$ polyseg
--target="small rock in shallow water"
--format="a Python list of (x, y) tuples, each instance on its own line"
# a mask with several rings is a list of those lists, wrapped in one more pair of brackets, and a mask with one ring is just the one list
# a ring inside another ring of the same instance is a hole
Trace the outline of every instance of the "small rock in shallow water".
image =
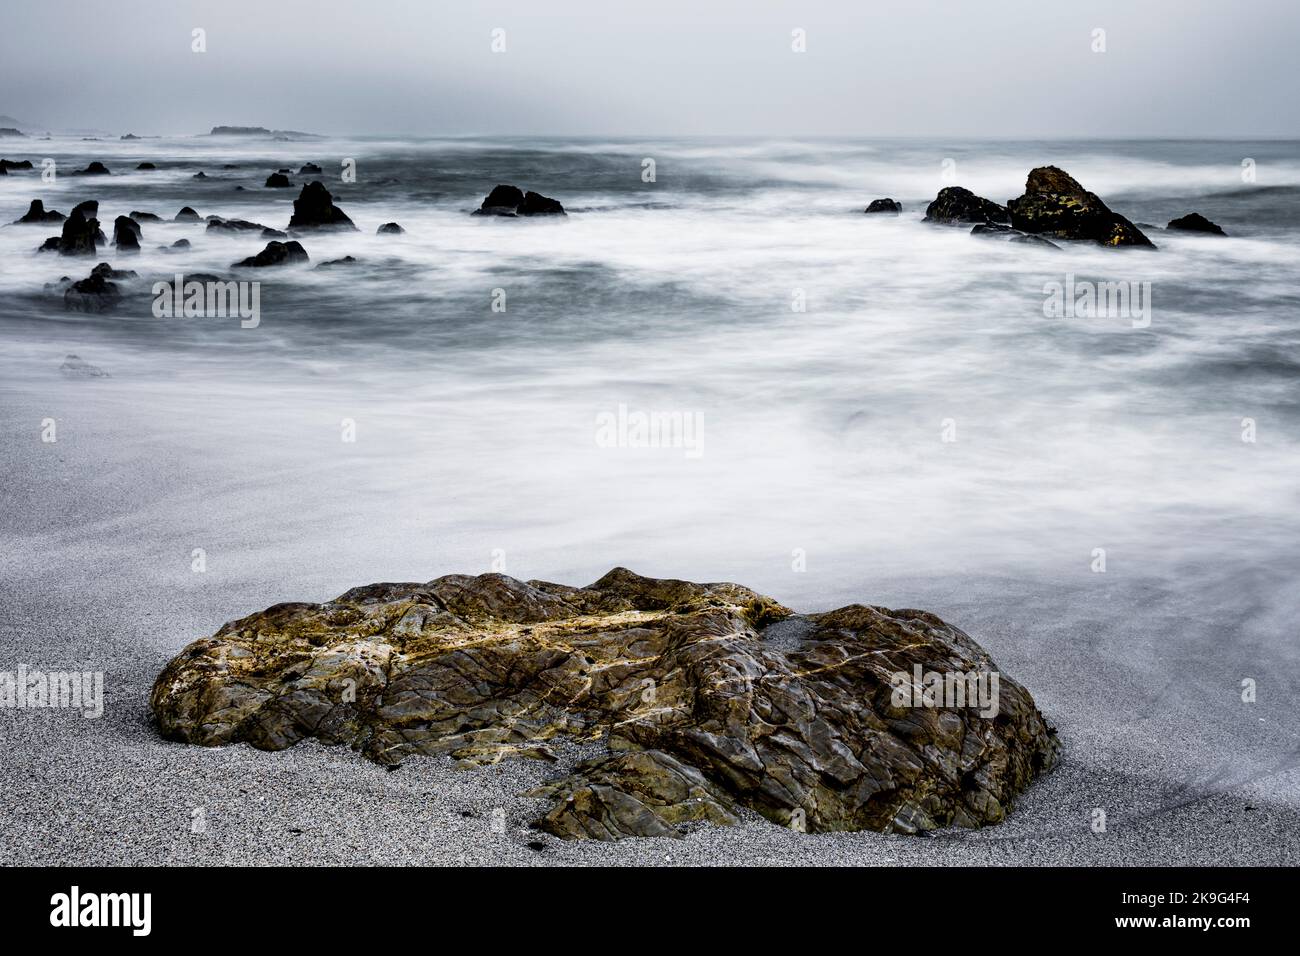
[(953, 186), (943, 188), (927, 207), (924, 221), (949, 225), (973, 223), (1007, 223), (1007, 212), (1005, 208), (991, 201), (976, 195), (964, 187)]
[(89, 164), (84, 170), (79, 170), (73, 171), (72, 175), (86, 176), (93, 175), (109, 175), (110, 171), (102, 162), (94, 161)]
[(174, 218), (174, 222), (197, 222), (202, 221), (201, 218), (195, 210), (190, 207), (185, 206), (178, 212)]
[[(226, 624), (212, 637), (193, 642), (172, 660), (155, 681), (150, 704), (163, 736), (206, 746), (245, 741), (260, 749), (281, 750), (309, 737), (354, 747), (381, 764), (394, 765), (414, 755), (457, 755), (463, 763), (482, 765), (531, 754), (541, 742), (606, 740), (607, 752), (531, 792), (553, 803), (533, 825), (563, 838), (616, 839), (629, 836), (677, 836), (689, 825), (734, 823), (747, 810), (799, 831), (873, 830), (911, 834), (951, 825), (973, 827), (1002, 821), (1016, 796), (1057, 761), (1058, 741), (1027, 690), (1003, 673), (971, 637), (929, 613), (856, 604), (823, 614), (796, 615), (775, 601), (740, 586), (644, 578), (620, 567), (586, 588), (518, 580), (499, 574), (445, 576), (426, 583), (376, 584), (353, 589), (324, 604), (286, 603)], [(766, 640), (768, 626), (795, 619), (800, 639)]]
[(1226, 232), (1219, 226), (1198, 213), (1191, 213), (1182, 217), (1171, 220), (1167, 225), (1167, 229), (1195, 232), (1220, 236), (1227, 236)]
[(392, 234), (404, 234), (405, 230), (396, 222), (389, 222), (381, 225), (377, 230), (377, 235)]
[(509, 217), (547, 215), (566, 215), (560, 202), (531, 191), (525, 192), (512, 185), (502, 184), (494, 187), (474, 215), (491, 215)]
[(265, 182), (265, 187), (270, 188), (290, 188), (292, 184), (286, 175), (277, 172), (270, 175)]
[(155, 164), (148, 162), (142, 162), (135, 168), (139, 171), (147, 171), (154, 170), (157, 168)]
[(309, 257), (302, 245), (296, 241), (291, 240), (287, 242), (272, 241), (260, 252), (256, 255), (232, 264), (232, 267), (265, 267), (285, 265), (309, 261)]
[(60, 367), (60, 372), (69, 377), (110, 377), (109, 373), (100, 368), (85, 361), (75, 354), (68, 354)]
[(320, 175), (323, 171), (321, 167), (315, 163), (307, 162), (299, 169), (299, 175)]
[(901, 213), (902, 208), (901, 203), (895, 201), (889, 198), (875, 199), (867, 206), (864, 212), (871, 214), (896, 214)]

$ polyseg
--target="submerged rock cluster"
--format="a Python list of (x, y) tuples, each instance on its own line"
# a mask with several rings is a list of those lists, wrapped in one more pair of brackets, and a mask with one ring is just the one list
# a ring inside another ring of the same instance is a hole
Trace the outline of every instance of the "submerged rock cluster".
[(858, 605), (802, 616), (742, 586), (646, 578), (617, 568), (586, 588), (514, 579), (498, 574), (445, 576), (429, 582), (360, 586), (324, 604), (284, 603), (224, 625), (214, 636), (189, 644), (158, 676), (150, 702), (159, 727), (167, 738), (206, 746), (239, 742), (277, 751), (306, 738), (350, 745), (377, 762), (394, 766), (416, 754), (447, 754), (470, 767), (513, 757), (555, 758), (547, 742), (562, 736), (600, 746), (602, 754), (528, 794), (551, 803), (534, 825), (562, 837), (610, 840), (628, 836), (675, 836), (690, 822), (734, 823), (751, 810), (782, 826), (809, 831), (870, 830), (911, 833), (952, 825), (971, 827), (1001, 822), (1015, 797), (1057, 760), (1058, 742), (1027, 690), (1003, 675), (996, 683), (996, 707), (923, 705), (898, 699), (899, 675), (997, 673), (993, 661), (968, 635), (927, 612)]

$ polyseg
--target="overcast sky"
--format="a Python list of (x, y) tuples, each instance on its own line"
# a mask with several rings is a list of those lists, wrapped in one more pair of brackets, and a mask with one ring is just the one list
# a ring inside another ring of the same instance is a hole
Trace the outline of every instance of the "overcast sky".
[[(0, 112), (44, 128), (95, 127), (116, 133), (194, 133), (218, 124), (246, 124), (327, 133), (702, 134), (1049, 137), (1152, 136), (1300, 136), (1300, 77), (1295, 50), (1300, 38), (1300, 0), (967, 0), (801, 0), (794, 2), (719, 0), (483, 0), (210, 0), (33, 0), (5, 3), (0, 19)], [(207, 53), (191, 52), (193, 29), (206, 30)], [(792, 52), (792, 30), (806, 30), (806, 53)], [(492, 30), (505, 30), (505, 53), (492, 53)], [(1105, 30), (1105, 53), (1092, 52), (1096, 28)]]

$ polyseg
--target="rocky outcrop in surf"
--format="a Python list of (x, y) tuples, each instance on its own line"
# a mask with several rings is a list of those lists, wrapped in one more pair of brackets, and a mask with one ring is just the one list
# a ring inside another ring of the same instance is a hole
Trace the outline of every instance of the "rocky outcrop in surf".
[(268, 267), (307, 262), (309, 258), (304, 248), (299, 242), (291, 240), (286, 242), (274, 241), (269, 242), (263, 250), (255, 255), (232, 264), (232, 267)]
[(560, 215), (566, 215), (562, 205), (559, 201), (531, 191), (526, 192), (513, 185), (502, 184), (494, 187), (474, 214), (506, 217)]
[(1097, 195), (1086, 190), (1066, 172), (1053, 165), (1032, 169), (1028, 176), (1024, 195), (1007, 203), (1011, 226), (1025, 233), (1071, 240), (1086, 240), (1110, 247), (1131, 246), (1155, 248), (1153, 244), (1138, 227), (1124, 217), (1112, 211)]
[(356, 227), (350, 218), (340, 209), (333, 204), (333, 197), (320, 181), (313, 181), (302, 188), (298, 198), (294, 202), (294, 211), (288, 226), (289, 233), (322, 230), (332, 230), (355, 231)]
[(514, 757), (555, 758), (547, 742), (561, 736), (600, 745), (601, 753), (529, 794), (550, 803), (534, 825), (560, 837), (611, 840), (629, 836), (676, 836), (691, 822), (733, 823), (751, 811), (794, 830), (917, 833), (951, 825), (974, 827), (1003, 821), (1016, 796), (1058, 759), (1057, 739), (1026, 689), (999, 672), (989, 655), (965, 633), (927, 612), (855, 604), (822, 614), (798, 614), (742, 586), (653, 579), (617, 568), (587, 588), (492, 575), (447, 575), (425, 583), (377, 584), (355, 588), (324, 604), (285, 603), (231, 622), (181, 651), (158, 676), (150, 701), (159, 729), (169, 739), (210, 746), (241, 742), (276, 751), (308, 738), (350, 746), (391, 767), (417, 755), (447, 754), (470, 767)]
[(964, 187), (952, 186), (941, 189), (936, 198), (927, 207), (924, 221), (946, 225), (984, 223), (1004, 223), (1008, 221), (1007, 210), (998, 204), (977, 195)]
[(35, 224), (55, 222), (63, 222), (66, 218), (64, 214), (52, 209), (48, 210), (44, 208), (43, 201), (39, 199), (33, 199), (30, 204), (28, 212), (13, 223), (16, 224)]
[(1194, 212), (1169, 221), (1166, 228), (1170, 230), (1176, 230), (1200, 233), (1219, 236), (1227, 236), (1226, 232), (1219, 226), (1198, 213)]
[(863, 211), (868, 214), (892, 214), (896, 215), (902, 212), (902, 204), (890, 198), (873, 199)]

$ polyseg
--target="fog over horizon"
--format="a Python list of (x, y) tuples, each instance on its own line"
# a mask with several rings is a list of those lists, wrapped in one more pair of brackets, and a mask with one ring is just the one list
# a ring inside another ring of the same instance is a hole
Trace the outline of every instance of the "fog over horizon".
[[(367, 5), (344, 2), (140, 2), (104, 8), (77, 0), (8, 6), (0, 41), (0, 112), (38, 130), (94, 129), (143, 135), (199, 134), (216, 125), (255, 125), (328, 134), (621, 136), (625, 135), (914, 136), (1062, 138), (1187, 137), (1294, 137), (1300, 124), (1293, 46), (1300, 35), (1300, 5), (1280, 0), (1126, 3), (1113, 0), (1060, 7), (1024, 0), (970, 4), (932, 0), (857, 4), (843, 0), (757, 4), (732, 0), (703, 4), (674, 0), (615, 8), (590, 0), (531, 3), (511, 0), (466, 6), (403, 0)], [(194, 29), (206, 31), (206, 53), (191, 50)], [(806, 52), (792, 50), (795, 29), (806, 32)], [(493, 30), (504, 30), (505, 52), (493, 52)], [(1094, 52), (1096, 29), (1104, 30), (1105, 52)]]

